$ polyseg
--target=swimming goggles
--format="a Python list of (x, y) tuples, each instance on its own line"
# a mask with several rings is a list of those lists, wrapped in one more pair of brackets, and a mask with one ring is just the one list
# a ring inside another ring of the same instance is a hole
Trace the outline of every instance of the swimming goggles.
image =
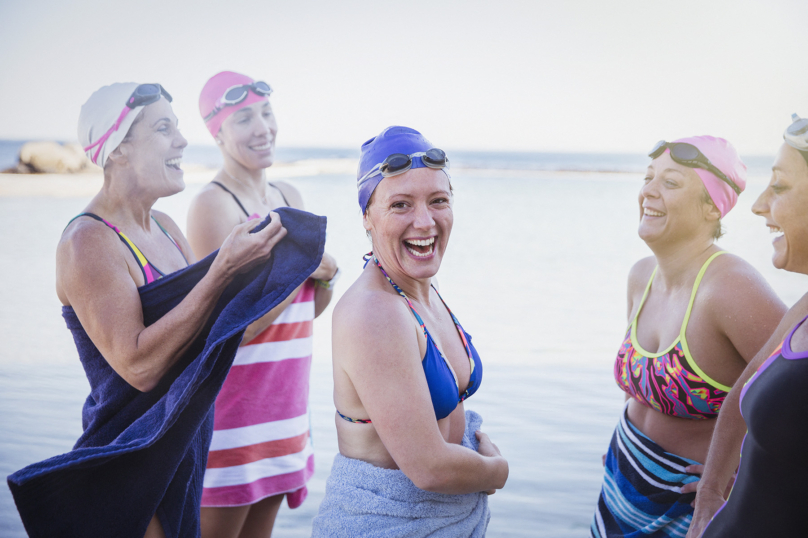
[(165, 97), (169, 103), (173, 101), (172, 97), (161, 85), (156, 84), (142, 84), (137, 86), (127, 101), (125, 106), (114, 125), (102, 136), (94, 143), (84, 148), (85, 152), (97, 146), (99, 146), (92, 158), (93, 163), (97, 164), (97, 159), (104, 144), (111, 135), (117, 131), (123, 121), (130, 111), (138, 107), (152, 104), (158, 101), (161, 97)]
[(785, 141), (791, 146), (800, 151), (808, 151), (808, 119), (804, 118), (800, 118), (796, 113), (792, 115), (792, 123), (784, 132), (783, 136)]
[(666, 149), (670, 149), (670, 154), (672, 159), (679, 164), (692, 168), (702, 168), (712, 173), (727, 184), (738, 194), (742, 192), (741, 188), (714, 165), (710, 161), (697, 147), (691, 144), (682, 142), (676, 143), (670, 143), (663, 140), (658, 142), (654, 148), (648, 155), (653, 159), (659, 157)]
[(444, 169), (449, 167), (449, 160), (443, 150), (436, 148), (432, 148), (424, 152), (417, 152), (409, 155), (400, 153), (395, 153), (390, 155), (381, 163), (377, 165), (361, 178), (358, 182), (359, 186), (367, 180), (380, 174), (385, 178), (402, 174), (408, 171), (413, 167), (413, 158), (420, 157), (422, 162), (426, 167), (434, 169)]
[(242, 102), (247, 98), (250, 90), (258, 96), (267, 97), (272, 93), (272, 88), (265, 82), (261, 81), (257, 81), (252, 83), (233, 86), (227, 89), (219, 100), (215, 104), (213, 110), (203, 119), (206, 123), (222, 110), (225, 106), (232, 106)]

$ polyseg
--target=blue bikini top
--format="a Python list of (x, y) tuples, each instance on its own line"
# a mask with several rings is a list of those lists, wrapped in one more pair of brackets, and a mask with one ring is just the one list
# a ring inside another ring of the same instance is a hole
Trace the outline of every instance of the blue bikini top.
[[(433, 288), (452, 318), (465, 349), (470, 365), (470, 376), (467, 389), (461, 395), (457, 377), (449, 362), (437, 346), (427, 330), (423, 321), (406, 295), (400, 287), (396, 285), (382, 267), (374, 255), (373, 260), (387, 279), (398, 293), (404, 298), (423, 331), (427, 341), (427, 348), (422, 363), (437, 420), (445, 418), (451, 414), (460, 403), (475, 393), (480, 385), (482, 378), (482, 364), (478, 353), (471, 342), (471, 336), (466, 333), (437, 290)], [(340, 417), (350, 422), (359, 423), (371, 423), (371, 420), (353, 419), (337, 411)]]

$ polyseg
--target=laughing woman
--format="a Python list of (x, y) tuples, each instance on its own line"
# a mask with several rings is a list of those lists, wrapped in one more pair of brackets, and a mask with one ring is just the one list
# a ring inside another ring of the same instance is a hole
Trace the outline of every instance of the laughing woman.
[(318, 515), (313, 522), (314, 536), (361, 536), (416, 537), (432, 535), (464, 537), (484, 535), (489, 517), (486, 494), (503, 487), (508, 477), (508, 464), (492, 441), (478, 429), (482, 421), (476, 413), (464, 410), (464, 400), (478, 391), (482, 378), (482, 361), (468, 336), (439, 294), (433, 280), (440, 267), (453, 228), (452, 191), (444, 152), (433, 147), (418, 131), (404, 127), (390, 127), (362, 145), (358, 176), (359, 204), (373, 249), (361, 275), (340, 300), (333, 313), (333, 347), (335, 419), (340, 453), (336, 457)]
[(691, 521), (695, 486), (722, 402), (738, 376), (775, 329), (786, 308), (755, 269), (739, 258), (720, 249), (714, 242), (721, 236), (721, 218), (730, 211), (745, 186), (745, 167), (728, 141), (704, 135), (656, 145), (638, 200), (640, 215), (639, 234), (654, 254), (634, 264), (628, 279), (628, 326), (613, 369), (618, 386), (626, 392), (626, 406), (606, 454), (604, 483), (590, 532), (595, 538), (625, 536), (654, 537), (684, 536)]
[[(732, 390), (726, 411), (722, 413), (710, 451), (703, 482), (699, 487), (696, 513), (689, 537), (697, 538), (718, 507), (723, 505), (704, 531), (704, 538), (731, 538), (743, 536), (805, 536), (805, 508), (808, 504), (808, 466), (805, 456), (808, 451), (808, 302), (807, 293), (788, 312), (768, 343), (761, 351)], [(754, 213), (764, 218), (771, 231), (776, 232), (772, 262), (776, 268), (808, 275), (808, 120), (795, 116), (773, 165), (770, 183), (752, 207)], [(740, 466), (730, 499), (724, 504), (724, 489), (740, 459)]]
[[(247, 328), (233, 365), (216, 401), (214, 431), (205, 475), (201, 514), (203, 538), (270, 537), (276, 516), (284, 496), (291, 509), (300, 506), (306, 497), (306, 484), (314, 472), (314, 459), (310, 431), (308, 403), (313, 319), (321, 314), (330, 301), (338, 270), (334, 258), (324, 253), (322, 263), (310, 277), (281, 304)], [(279, 207), (303, 208), (302, 198), (298, 190), (286, 182), (268, 183), (264, 173), (273, 163), (278, 126), (268, 97), (271, 91), (268, 84), (237, 73), (225, 71), (211, 77), (200, 94), (199, 107), (206, 126), (221, 150), (224, 165), (213, 181), (201, 190), (192, 202), (188, 219), (188, 238), (196, 256), (203, 257), (217, 249), (234, 229)]]
[[(185, 187), (180, 162), (187, 142), (180, 133), (168, 93), (158, 84), (123, 83), (106, 86), (94, 93), (80, 111), (78, 136), (90, 158), (104, 169), (102, 189), (65, 228), (56, 253), (56, 290), (91, 388), (82, 413), (84, 433), (70, 452), (30, 466), (9, 477), (9, 484), (30, 537), (72, 536), (165, 537), (196, 536), (199, 532), (199, 504), (206, 455), (212, 428), (212, 405), (245, 327), (283, 299), (283, 290), (297, 286), (306, 276), (305, 271), (318, 263), (323, 229), (297, 268), (288, 264), (295, 256), (286, 233), (276, 212), (265, 229), (252, 234), (259, 220), (235, 226), (216, 254), (198, 263), (178, 226), (165, 214), (151, 209), (157, 200), (180, 192)], [(273, 251), (284, 260), (270, 266), (266, 262)]]

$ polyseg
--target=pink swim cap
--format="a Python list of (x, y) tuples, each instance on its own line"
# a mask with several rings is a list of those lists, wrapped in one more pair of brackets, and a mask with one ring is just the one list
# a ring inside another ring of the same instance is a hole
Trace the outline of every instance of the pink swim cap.
[[(251, 84), (256, 81), (245, 75), (228, 71), (223, 71), (210, 78), (203, 87), (199, 99), (199, 111), (203, 119), (213, 111), (217, 103), (232, 86)], [(218, 134), (225, 119), (242, 108), (267, 99), (267, 97), (258, 95), (252, 91), (248, 91), (247, 97), (242, 101), (234, 105), (224, 107), (205, 124), (214, 138)]]
[[(734, 147), (725, 139), (705, 135), (678, 139), (673, 143), (687, 143), (697, 147), (712, 163), (717, 168), (736, 184), (743, 191), (746, 185), (746, 166), (742, 161)], [(738, 195), (731, 186), (706, 169), (698, 168), (692, 168), (702, 181), (710, 197), (723, 217), (736, 205)]]

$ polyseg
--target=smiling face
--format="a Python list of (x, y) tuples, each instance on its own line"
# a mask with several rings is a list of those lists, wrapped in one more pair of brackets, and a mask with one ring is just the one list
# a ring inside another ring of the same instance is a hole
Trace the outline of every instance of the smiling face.
[(754, 213), (766, 219), (766, 224), (772, 232), (777, 234), (773, 241), (774, 251), (772, 258), (773, 265), (779, 269), (808, 274), (808, 193), (808, 165), (797, 150), (784, 143), (779, 150), (773, 166), (771, 179), (767, 187), (751, 208)]
[(364, 228), (369, 231), (373, 242), (373, 251), (385, 268), (415, 279), (431, 278), (438, 272), (443, 255), (447, 247), (453, 223), (452, 200), (451, 188), (447, 177), (442, 171), (428, 168), (417, 168), (400, 175), (386, 178), (379, 183), (375, 190), (363, 219)]
[(136, 179), (138, 186), (147, 190), (156, 198), (173, 195), (184, 189), (183, 171), (180, 167), (184, 148), (188, 145), (178, 128), (178, 121), (168, 101), (162, 97), (159, 101), (144, 107), (131, 127), (125, 138), (110, 157), (116, 166), (120, 165)]
[(228, 117), (223, 123), (220, 131), (216, 138), (219, 142), (226, 159), (231, 159), (248, 170), (260, 170), (271, 166), (274, 161), (275, 140), (278, 129), (276, 120), (269, 102), (265, 100), (242, 108)]
[(704, 194), (705, 188), (701, 180), (694, 170), (673, 161), (669, 153), (665, 152), (653, 161), (648, 168), (643, 186), (639, 193), (640, 221), (638, 232), (641, 238), (649, 245), (693, 240), (695, 238), (711, 239), (717, 222), (720, 218), (720, 213)]

